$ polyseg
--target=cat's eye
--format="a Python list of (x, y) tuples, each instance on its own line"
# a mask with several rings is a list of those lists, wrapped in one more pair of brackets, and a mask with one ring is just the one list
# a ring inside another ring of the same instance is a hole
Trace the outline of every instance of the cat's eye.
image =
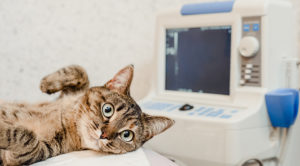
[(105, 118), (110, 118), (114, 113), (114, 109), (112, 105), (108, 103), (107, 103), (103, 105), (102, 108), (102, 112), (103, 116), (107, 117)]
[(134, 133), (132, 131), (128, 130), (125, 130), (121, 132), (120, 135), (122, 140), (126, 142), (128, 142), (132, 141), (134, 137)]

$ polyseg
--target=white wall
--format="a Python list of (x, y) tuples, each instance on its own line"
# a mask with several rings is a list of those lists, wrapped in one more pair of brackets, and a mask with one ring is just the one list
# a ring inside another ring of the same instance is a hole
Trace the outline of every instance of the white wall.
[[(92, 85), (99, 85), (103, 84), (121, 68), (128, 64), (132, 63), (136, 65), (136, 70), (132, 90), (133, 96), (138, 99), (146, 94), (150, 86), (149, 76), (152, 72), (153, 66), (153, 60), (155, 13), (159, 10), (161, 10), (191, 2), (208, 1), (206, 0), (120, 0), (118, 1), (106, 0), (16, 0), (1, 0), (0, 5), (0, 93), (0, 99), (11, 100), (20, 100), (35, 101), (49, 98), (45, 95), (42, 95), (39, 89), (39, 81), (45, 75), (63, 66), (70, 64), (79, 64), (86, 68), (89, 74)], [(299, 11), (300, 4), (297, 0), (292, 0)]]

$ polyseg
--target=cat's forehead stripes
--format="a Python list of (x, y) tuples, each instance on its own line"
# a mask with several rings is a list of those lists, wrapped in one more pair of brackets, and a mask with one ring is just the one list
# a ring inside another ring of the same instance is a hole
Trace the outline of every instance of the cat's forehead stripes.
[(139, 122), (135, 121), (132, 123), (131, 124), (129, 127), (129, 129), (132, 129), (137, 127), (137, 123)]
[(134, 108), (136, 104), (134, 104), (131, 98), (114, 93), (116, 92), (113, 92), (109, 93), (105, 95), (106, 101), (103, 102), (111, 102), (114, 106), (115, 107), (117, 112), (127, 110), (127, 111), (132, 108)]
[(102, 96), (101, 94), (101, 98), (105, 103), (106, 99), (103, 95)]
[(117, 107), (116, 111), (120, 111), (126, 107), (126, 105), (127, 104), (123, 103), (121, 105)]

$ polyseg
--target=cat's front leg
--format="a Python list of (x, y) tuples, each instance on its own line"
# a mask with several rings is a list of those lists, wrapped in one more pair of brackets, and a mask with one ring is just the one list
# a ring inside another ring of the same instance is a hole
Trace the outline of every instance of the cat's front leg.
[(60, 150), (59, 151), (58, 147), (46, 141), (40, 141), (33, 132), (29, 130), (22, 127), (5, 126), (1, 125), (0, 130), (0, 134), (1, 158), (4, 165), (28, 165), (40, 161), (44, 160), (50, 157), (58, 155)]
[(85, 70), (81, 67), (77, 65), (72, 65), (60, 69), (57, 71), (46, 76), (41, 80), (40, 87), (41, 91), (45, 93), (50, 94), (55, 93), (61, 91), (62, 95), (64, 94), (75, 93), (82, 90), (89, 88), (89, 81), (88, 76)]

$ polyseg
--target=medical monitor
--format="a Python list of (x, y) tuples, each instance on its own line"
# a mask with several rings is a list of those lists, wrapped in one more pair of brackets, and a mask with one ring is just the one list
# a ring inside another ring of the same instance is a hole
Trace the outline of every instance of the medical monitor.
[[(232, 166), (254, 164), (252, 154), (262, 154), (254, 157), (260, 160), (274, 163), (278, 161), (275, 153), (280, 150), (282, 143), (280, 139), (275, 142), (270, 137), (278, 124), (273, 123), (271, 119), (281, 122), (277, 118), (273, 108), (279, 105), (288, 94), (282, 91), (292, 88), (299, 89), (298, 78), (299, 72), (297, 67), (298, 61), (294, 21), (294, 12), (290, 2), (282, 0), (239, 0), (233, 1), (204, 2), (197, 4), (189, 4), (173, 10), (161, 11), (156, 18), (155, 55), (157, 66), (153, 87), (141, 102), (141, 108), (145, 113), (160, 116), (167, 116), (176, 122), (170, 130), (150, 141), (145, 145), (178, 161), (182, 161), (191, 166), (205, 165)], [(263, 157), (276, 158), (274, 162)], [(241, 142), (250, 142), (243, 147)], [(271, 98), (274, 103), (270, 104)], [(297, 122), (293, 127), (297, 126)]]
[(165, 33), (165, 84), (164, 86), (166, 91), (172, 91), (215, 94), (222, 95), (230, 95), (230, 66), (231, 44), (231, 25), (226, 25), (224, 26), (209, 26), (203, 27), (181, 28), (166, 28)]

